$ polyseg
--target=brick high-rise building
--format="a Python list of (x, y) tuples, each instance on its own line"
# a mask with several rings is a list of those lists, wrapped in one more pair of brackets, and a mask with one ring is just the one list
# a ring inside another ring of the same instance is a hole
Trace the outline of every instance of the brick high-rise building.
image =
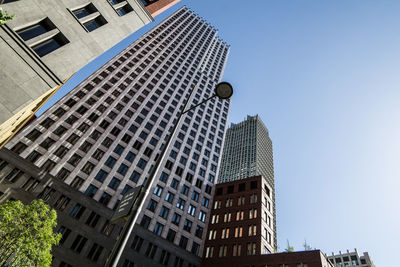
[(213, 209), (212, 209), (205, 243), (204, 264), (207, 266), (214, 263), (216, 259), (238, 257), (251, 256), (274, 253), (276, 249), (273, 238), (274, 234), (273, 220), (274, 214), (272, 208), (272, 189), (265, 179), (261, 176), (257, 176), (225, 183), (221, 183), (217, 184), (213, 201)]
[[(11, 140), (6, 146), (28, 162), (83, 193), (87, 197), (92, 198), (108, 208), (113, 209), (127, 190), (143, 183), (147, 176), (188, 95), (188, 89), (197, 83), (192, 99), (193, 105), (213, 94), (214, 87), (221, 80), (230, 47), (217, 36), (217, 30), (189, 9), (183, 7), (124, 50), (75, 88)], [(209, 216), (211, 202), (229, 108), (229, 100), (214, 99), (185, 115), (166, 157), (152, 189), (153, 193), (146, 199), (145, 210), (141, 211), (139, 223), (124, 255), (133, 255), (136, 261), (154, 259), (154, 264), (175, 264), (180, 267), (183, 261), (191, 266), (200, 264), (206, 225)], [(13, 182), (17, 174), (19, 179), (29, 179), (28, 175), (15, 171), (10, 176), (10, 169), (4, 168), (1, 174), (2, 182)], [(82, 232), (77, 225), (63, 245), (67, 250), (78, 234), (90, 240), (90, 234)], [(11, 197), (5, 191), (2, 200)], [(14, 163), (5, 160), (5, 164), (12, 164), (18, 169)]]
[(161, 13), (170, 7), (174, 5), (180, 1), (181, 0), (140, 0), (142, 3), (153, 17), (154, 17)]
[(273, 248), (277, 249), (276, 226), (275, 189), (273, 159), (273, 149), (271, 140), (267, 129), (257, 114), (254, 116), (247, 116), (247, 119), (239, 123), (231, 125), (228, 129), (226, 134), (220, 169), (218, 177), (218, 183), (223, 183), (241, 180), (251, 177), (261, 175), (267, 183), (270, 190), (272, 221), (272, 228)]

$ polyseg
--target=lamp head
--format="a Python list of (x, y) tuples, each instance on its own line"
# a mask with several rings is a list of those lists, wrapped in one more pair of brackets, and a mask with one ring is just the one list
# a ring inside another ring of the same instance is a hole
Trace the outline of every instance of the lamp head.
[(221, 99), (227, 99), (231, 97), (233, 93), (233, 88), (230, 83), (226, 82), (221, 82), (217, 84), (215, 88), (215, 94)]

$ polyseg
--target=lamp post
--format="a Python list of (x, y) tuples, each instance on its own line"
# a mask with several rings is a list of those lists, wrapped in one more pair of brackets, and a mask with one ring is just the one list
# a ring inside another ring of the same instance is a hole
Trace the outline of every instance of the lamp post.
[(130, 211), (128, 219), (123, 228), (106, 262), (105, 267), (117, 267), (119, 261), (127, 243), (138, 218), (140, 212), (143, 208), (145, 200), (150, 193), (151, 187), (155, 179), (155, 175), (159, 172), (161, 164), (176, 132), (180, 123), (182, 116), (188, 112), (205, 103), (215, 97), (222, 99), (227, 99), (231, 97), (233, 93), (233, 89), (231, 84), (227, 82), (221, 82), (215, 86), (214, 94), (195, 105), (194, 105), (187, 109), (186, 108), (191, 99), (193, 92), (197, 85), (195, 84), (192, 88), (182, 110), (179, 115), (166, 142), (151, 171), (148, 178), (145, 180), (144, 184), (140, 186), (132, 207)]
[(116, 267), (127, 243), (138, 218), (140, 212), (143, 208), (145, 200), (149, 194), (152, 185), (155, 179), (155, 175), (159, 172), (161, 164), (177, 130), (183, 115), (215, 97), (222, 99), (227, 99), (231, 97), (233, 93), (233, 87), (227, 82), (221, 82), (215, 86), (214, 94), (210, 97), (197, 104), (190, 107), (191, 108), (186, 109), (197, 84), (192, 87), (188, 97), (177, 119), (169, 136), (150, 173), (148, 178), (145, 181), (143, 185), (139, 186), (138, 192), (133, 201), (133, 205), (130, 211), (128, 219), (125, 224), (106, 262), (105, 267)]

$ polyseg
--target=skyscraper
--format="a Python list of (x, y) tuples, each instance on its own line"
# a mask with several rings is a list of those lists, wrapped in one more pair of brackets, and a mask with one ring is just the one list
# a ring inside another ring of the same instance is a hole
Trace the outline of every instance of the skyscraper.
[[(183, 7), (135, 42), (94, 73), (18, 134), (6, 147), (41, 169), (109, 208), (114, 208), (127, 190), (144, 182), (188, 94), (188, 88), (196, 84), (192, 105), (212, 95), (215, 85), (221, 80), (230, 47), (217, 36), (217, 30), (189, 9)], [(136, 248), (125, 252), (134, 255), (136, 259), (153, 257), (158, 263), (159, 258), (174, 260), (179, 267), (183, 261), (199, 265), (205, 226), (209, 215), (211, 198), (213, 191), (229, 108), (229, 100), (212, 99), (195, 110), (186, 114), (173, 141), (173, 146), (167, 152), (169, 156), (162, 162), (163, 168), (157, 176), (158, 180), (153, 187), (153, 194), (148, 198), (139, 218), (140, 222), (129, 245)], [(142, 247), (143, 239), (147, 246), (146, 250)]]
[(232, 124), (228, 129), (226, 134), (220, 169), (218, 177), (218, 183), (224, 183), (261, 175), (267, 182), (271, 189), (272, 206), (273, 216), (273, 229), (274, 249), (277, 245), (276, 230), (275, 188), (274, 183), (273, 152), (272, 143), (267, 129), (257, 114), (254, 116), (247, 116), (247, 119), (242, 122), (236, 124)]

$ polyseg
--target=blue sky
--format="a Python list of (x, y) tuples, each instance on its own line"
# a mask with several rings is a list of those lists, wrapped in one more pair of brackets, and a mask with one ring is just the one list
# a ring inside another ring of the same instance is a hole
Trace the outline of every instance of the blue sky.
[(280, 251), (286, 247), (286, 239), (297, 250), (301, 250), (305, 239), (310, 245), (327, 253), (357, 249), (361, 252), (368, 251), (377, 266), (392, 266), (393, 256), (398, 250), (400, 215), (398, 206), (400, 202), (400, 87), (400, 1), (341, 0), (331, 1), (309, 0), (258, 0), (253, 1), (203, 0), (182, 0), (180, 4), (157, 17), (155, 21), (126, 39), (79, 72), (56, 96), (50, 103), (55, 101), (115, 54), (185, 3), (221, 31), (219, 36), (232, 46), (224, 80), (231, 82), (235, 89), (230, 114), (230, 122), (239, 122), (249, 115), (259, 114), (268, 128), (274, 145), (278, 240)]

